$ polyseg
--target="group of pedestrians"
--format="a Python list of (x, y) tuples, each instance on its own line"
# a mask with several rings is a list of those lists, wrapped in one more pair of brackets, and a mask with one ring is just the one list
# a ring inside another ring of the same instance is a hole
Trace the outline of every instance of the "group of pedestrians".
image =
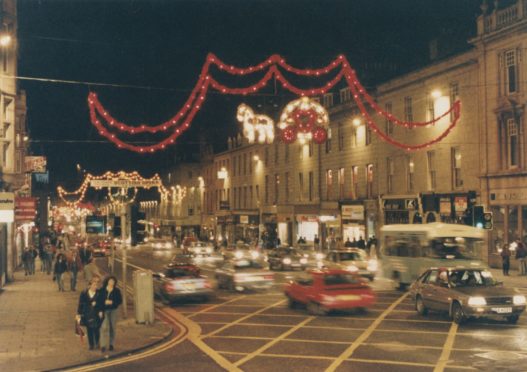
[(22, 254), (22, 258), (23, 266), (24, 266), (25, 276), (32, 275), (36, 274), (35, 273), (35, 262), (36, 258), (38, 255), (38, 251), (32, 247), (30, 248), (28, 247), (27, 246)]
[(89, 287), (80, 294), (76, 318), (76, 321), (82, 326), (86, 327), (90, 350), (100, 349), (103, 354), (106, 350), (113, 351), (114, 347), (116, 332), (117, 310), (122, 303), (122, 297), (121, 292), (117, 286), (117, 280), (113, 275), (106, 278), (100, 288), (100, 280), (98, 276), (93, 276), (89, 281)]
[[(514, 258), (518, 261), (518, 265), (519, 275), (523, 276), (527, 275), (527, 249), (525, 245), (522, 241), (518, 239), (514, 242), (515, 246), (514, 252)], [(513, 253), (509, 244), (505, 244), (501, 250), (500, 254), (502, 258), (502, 267), (503, 275), (509, 276), (510, 264), (510, 259)]]

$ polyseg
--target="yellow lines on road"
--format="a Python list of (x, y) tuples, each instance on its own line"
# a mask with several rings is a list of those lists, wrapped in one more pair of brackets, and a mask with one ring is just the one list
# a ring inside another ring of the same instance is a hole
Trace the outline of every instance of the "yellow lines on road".
[[(244, 312), (231, 312), (212, 311), (208, 312), (200, 313), (202, 315), (209, 315), (207, 314), (216, 315), (246, 315), (250, 313)], [(272, 317), (282, 317), (301, 318), (305, 318), (306, 316), (307, 315), (291, 314), (265, 314), (261, 313), (263, 314), (259, 314), (259, 316)], [(190, 313), (182, 312), (181, 314), (185, 315), (188, 314), (194, 314), (198, 315), (195, 313)]]
[(287, 300), (281, 300), (271, 305), (265, 307), (257, 311), (248, 314), (228, 324), (213, 331), (208, 334), (202, 336), (202, 338), (205, 338), (216, 334), (224, 330), (245, 320), (255, 315), (257, 315), (269, 309), (279, 305), (283, 303)]
[(375, 330), (389, 313), (393, 311), (410, 293), (405, 293), (400, 297), (377, 318), (356, 340), (353, 344), (349, 347), (336, 359), (333, 362), (333, 363), (325, 370), (329, 372), (334, 371), (347, 359), (351, 357), (354, 352)]
[(75, 372), (94, 371), (104, 368), (110, 367), (131, 362), (142, 359), (164, 352), (182, 342), (185, 340), (188, 332), (188, 330), (184, 325), (179, 322), (173, 323), (178, 327), (180, 331), (178, 335), (169, 341), (140, 353), (134, 354), (129, 356), (121, 357), (117, 359), (91, 364), (89, 366), (85, 366), (77, 368), (69, 369), (67, 371)]
[(230, 372), (243, 372), (224, 357), (217, 351), (213, 349), (208, 345), (200, 339), (201, 331), (200, 326), (196, 323), (190, 320), (176, 311), (173, 311), (166, 315), (171, 318), (180, 322), (186, 326), (188, 330), (188, 334), (187, 339), (191, 342), (196, 346), (208, 356), (213, 359), (216, 363), (226, 370)]
[(434, 369), (434, 372), (443, 372), (446, 366), (450, 359), (450, 355), (454, 344), (455, 338), (458, 328), (458, 324), (452, 322), (450, 329), (441, 354), (437, 364)]
[(207, 312), (208, 310), (216, 308), (224, 305), (229, 303), (237, 301), (246, 297), (246, 295), (242, 295), (234, 298), (225, 302), (207, 307), (203, 309), (193, 313), (186, 318), (190, 318), (202, 313)]

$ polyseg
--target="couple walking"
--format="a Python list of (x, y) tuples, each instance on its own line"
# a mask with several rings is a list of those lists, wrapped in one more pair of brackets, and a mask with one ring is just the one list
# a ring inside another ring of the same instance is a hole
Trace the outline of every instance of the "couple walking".
[(90, 351), (101, 347), (101, 352), (113, 351), (116, 332), (117, 314), (117, 310), (122, 302), (122, 298), (121, 291), (116, 287), (117, 279), (113, 276), (109, 276), (104, 282), (100, 289), (100, 278), (95, 276), (90, 279), (88, 288), (81, 292), (77, 312), (76, 321), (87, 328)]

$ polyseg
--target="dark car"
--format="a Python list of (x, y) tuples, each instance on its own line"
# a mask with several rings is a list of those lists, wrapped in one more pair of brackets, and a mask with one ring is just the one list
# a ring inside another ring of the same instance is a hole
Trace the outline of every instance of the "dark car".
[(488, 270), (480, 268), (471, 268), (455, 267), (453, 268), (430, 268), (413, 283), (410, 290), (418, 313), (425, 315), (431, 310), (448, 312), (454, 321), (459, 324), (470, 318), (493, 317), (504, 319), (513, 324), (517, 322), (519, 317), (526, 307), (526, 298), (515, 289), (504, 287), (502, 283), (496, 281)]
[(272, 270), (292, 270), (297, 269), (304, 270), (307, 266), (308, 260), (299, 250), (289, 247), (279, 247), (270, 251), (267, 256), (267, 260), (269, 264), (269, 268)]
[(225, 288), (231, 290), (241, 291), (246, 289), (253, 290), (268, 289), (272, 287), (274, 283), (274, 274), (264, 269), (261, 261), (254, 261), (242, 259), (238, 260), (226, 261), (223, 265), (216, 270), (215, 275), (218, 284), (218, 288)]
[(213, 292), (211, 282), (205, 277), (200, 275), (200, 271), (197, 266), (190, 264), (186, 264), (171, 263), (164, 268), (163, 272), (153, 274), (154, 284), (154, 293), (165, 303), (171, 303), (179, 299), (199, 298), (206, 301), (212, 296)]

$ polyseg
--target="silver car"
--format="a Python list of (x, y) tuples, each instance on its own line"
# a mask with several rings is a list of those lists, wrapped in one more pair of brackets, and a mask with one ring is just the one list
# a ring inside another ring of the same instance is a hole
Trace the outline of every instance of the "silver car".
[(240, 260), (226, 261), (221, 267), (216, 270), (215, 277), (219, 288), (223, 288), (234, 291), (242, 291), (246, 289), (251, 290), (255, 290), (268, 289), (272, 287), (274, 283), (274, 273), (265, 270), (261, 261), (254, 261), (242, 259)]
[(490, 317), (504, 319), (513, 324), (517, 322), (526, 307), (526, 297), (514, 289), (505, 287), (494, 279), (490, 271), (481, 268), (461, 267), (451, 268), (431, 268), (427, 270), (412, 284), (410, 292), (415, 302), (415, 306), (418, 313), (425, 315), (431, 310), (448, 312), (454, 322), (460, 324), (470, 318)]
[(324, 261), (325, 266), (338, 268), (358, 274), (363, 277), (367, 278), (371, 281), (373, 281), (376, 275), (378, 267), (377, 260), (368, 258), (368, 256), (362, 249), (354, 248), (345, 248), (347, 249), (330, 251), (326, 258), (325, 263)]

